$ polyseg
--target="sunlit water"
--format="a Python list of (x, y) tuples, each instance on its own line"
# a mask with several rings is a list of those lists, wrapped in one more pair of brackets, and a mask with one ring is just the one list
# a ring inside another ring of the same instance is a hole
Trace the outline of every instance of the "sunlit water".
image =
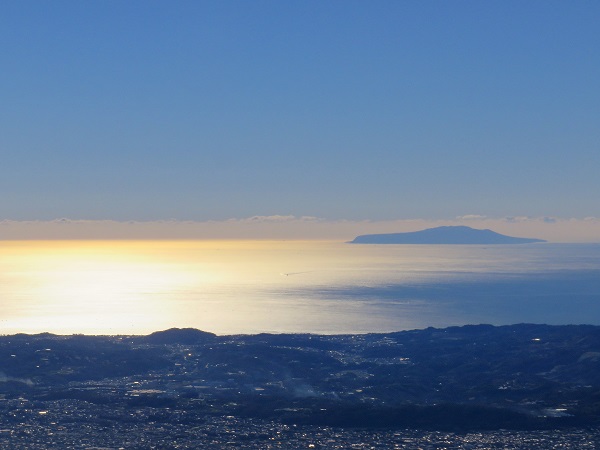
[(336, 242), (260, 241), (91, 241), (16, 242), (0, 242), (0, 334), (50, 332), (64, 334), (140, 334), (173, 327), (193, 327), (221, 334), (271, 332), (349, 333), (377, 332), (478, 323), (505, 324), (524, 322), (560, 324), (577, 323), (600, 324), (600, 245), (541, 244), (489, 246), (357, 245)]

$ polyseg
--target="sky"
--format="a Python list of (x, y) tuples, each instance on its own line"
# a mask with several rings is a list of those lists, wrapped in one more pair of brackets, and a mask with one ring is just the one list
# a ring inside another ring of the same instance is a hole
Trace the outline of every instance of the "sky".
[(564, 240), (575, 240), (600, 241), (600, 86), (600, 3), (588, 1), (289, 1), (82, 1), (22, 2), (0, 0), (0, 222), (0, 232), (24, 223), (56, 226), (57, 221), (82, 224), (180, 223), (210, 224), (287, 223), (338, 226), (336, 236), (343, 234), (341, 224), (371, 224), (363, 230), (407, 228), (407, 224), (472, 223), (476, 218), (494, 224), (536, 223), (540, 228), (514, 228), (520, 232), (542, 232), (557, 223), (568, 228), (548, 235)]

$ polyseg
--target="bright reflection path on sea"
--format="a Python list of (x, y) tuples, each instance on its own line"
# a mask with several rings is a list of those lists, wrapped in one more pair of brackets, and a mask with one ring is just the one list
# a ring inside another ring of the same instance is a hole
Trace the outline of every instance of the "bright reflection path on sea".
[(193, 327), (222, 334), (269, 332), (358, 333), (477, 323), (545, 322), (550, 323), (591, 323), (590, 318), (600, 317), (600, 246), (537, 245), (507, 246), (385, 246), (351, 245), (338, 242), (289, 241), (39, 241), (18, 242), (0, 241), (0, 334), (50, 332), (64, 334), (140, 334), (173, 327)]
[(204, 282), (202, 273), (192, 273), (180, 264), (155, 257), (156, 247), (142, 242), (37, 242), (2, 243), (0, 261), (3, 270), (0, 276), (0, 292), (3, 298), (1, 327), (3, 333), (49, 331), (59, 333), (104, 333), (133, 331), (155, 327), (157, 318), (167, 319), (172, 316), (171, 306), (160, 296)]
[[(294, 285), (293, 278), (301, 273), (285, 274), (282, 270), (310, 267), (314, 270), (315, 264), (304, 262), (301, 254), (307, 246), (303, 243), (224, 241), (30, 241), (26, 242), (1, 242), (0, 247), (0, 294), (3, 300), (1, 306), (0, 332), (6, 334), (19, 332), (90, 333), (144, 333), (175, 326), (192, 326), (218, 332), (237, 332), (278, 328), (277, 321), (289, 321), (290, 303), (279, 303), (261, 292), (279, 283)], [(322, 257), (320, 249), (314, 256), (318, 261)]]

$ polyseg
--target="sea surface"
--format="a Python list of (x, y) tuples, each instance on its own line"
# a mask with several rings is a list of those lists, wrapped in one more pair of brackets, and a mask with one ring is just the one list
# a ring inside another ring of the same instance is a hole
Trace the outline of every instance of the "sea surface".
[(325, 241), (1, 241), (0, 246), (0, 334), (53, 332), (59, 334), (142, 334), (173, 327), (192, 327), (221, 334), (271, 333), (364, 333), (484, 323), (497, 325), (519, 323), (578, 324), (600, 324), (600, 244), (450, 245), (362, 245)]

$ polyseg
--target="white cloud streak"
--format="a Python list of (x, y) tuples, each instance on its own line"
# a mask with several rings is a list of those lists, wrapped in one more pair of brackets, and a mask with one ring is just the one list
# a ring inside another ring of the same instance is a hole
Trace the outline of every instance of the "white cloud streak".
[(533, 217), (524, 216), (496, 218), (473, 214), (446, 220), (409, 219), (380, 221), (329, 220), (315, 217), (299, 217), (288, 215), (256, 216), (245, 218), (201, 222), (170, 220), (140, 222), (134, 221), (125, 222), (106, 220), (97, 221), (62, 218), (50, 221), (18, 221), (6, 220), (0, 221), (0, 240), (111, 239), (272, 239), (323, 239), (348, 241), (361, 234), (403, 232), (414, 231), (438, 226), (467, 225), (474, 228), (489, 229), (512, 236), (541, 238), (553, 242), (600, 242), (600, 218), (592, 217), (581, 218)]

